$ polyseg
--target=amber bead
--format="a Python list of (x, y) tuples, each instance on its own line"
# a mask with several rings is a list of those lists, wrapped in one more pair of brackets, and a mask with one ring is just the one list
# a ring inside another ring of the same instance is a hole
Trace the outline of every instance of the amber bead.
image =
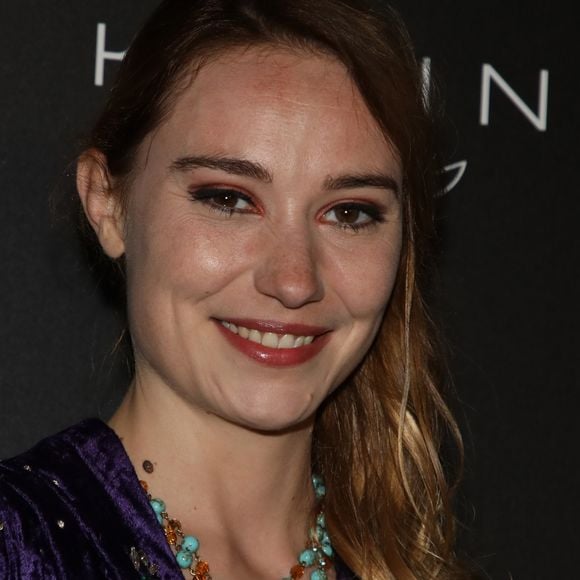
[(148, 487), (147, 483), (143, 480), (140, 480), (140, 483), (145, 492), (148, 492)]
[(195, 567), (195, 574), (203, 578), (203, 577), (209, 573), (209, 565), (206, 561), (201, 560), (199, 561), (198, 561)]
[(166, 527), (165, 531), (165, 535), (167, 540), (169, 544), (173, 546), (176, 545), (177, 541), (177, 534), (171, 529)]
[(297, 580), (303, 577), (305, 571), (305, 567), (299, 564), (296, 564), (291, 568), (290, 572), (292, 580)]

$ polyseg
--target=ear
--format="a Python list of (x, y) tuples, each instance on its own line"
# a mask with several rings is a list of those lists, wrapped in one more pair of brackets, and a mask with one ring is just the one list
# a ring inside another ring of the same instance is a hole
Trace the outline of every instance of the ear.
[(96, 234), (105, 253), (113, 259), (119, 258), (125, 251), (123, 214), (119, 199), (114, 193), (112, 181), (108, 170), (106, 158), (103, 153), (95, 149), (91, 149), (84, 152), (80, 157), (77, 163), (77, 188), (86, 217)]

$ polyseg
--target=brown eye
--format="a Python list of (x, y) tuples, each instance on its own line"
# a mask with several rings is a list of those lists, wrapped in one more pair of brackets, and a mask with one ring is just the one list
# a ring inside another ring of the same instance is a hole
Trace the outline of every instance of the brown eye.
[(213, 199), (215, 204), (229, 209), (234, 209), (238, 202), (238, 197), (234, 194), (230, 192), (223, 192), (225, 193), (215, 195)]
[(384, 221), (384, 215), (378, 207), (370, 204), (350, 202), (352, 203), (343, 203), (335, 206), (324, 214), (324, 222), (333, 224), (343, 229), (347, 229), (355, 231), (372, 226)]
[(191, 191), (190, 195), (193, 200), (201, 202), (209, 207), (210, 209), (230, 215), (234, 213), (249, 213), (253, 211), (253, 204), (248, 196), (236, 190), (216, 187), (206, 187)]
[(346, 224), (352, 224), (356, 223), (359, 219), (361, 211), (359, 208), (353, 207), (343, 207), (335, 210), (335, 214), (338, 222)]

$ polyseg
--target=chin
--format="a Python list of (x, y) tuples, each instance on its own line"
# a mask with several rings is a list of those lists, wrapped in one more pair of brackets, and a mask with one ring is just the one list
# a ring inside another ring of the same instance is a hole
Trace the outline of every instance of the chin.
[(304, 409), (291, 408), (294, 406), (290, 404), (282, 408), (279, 404), (274, 408), (268, 408), (261, 404), (257, 408), (240, 410), (233, 417), (225, 418), (230, 422), (251, 430), (264, 433), (277, 434), (285, 432), (297, 431), (309, 428), (314, 420), (315, 412)]

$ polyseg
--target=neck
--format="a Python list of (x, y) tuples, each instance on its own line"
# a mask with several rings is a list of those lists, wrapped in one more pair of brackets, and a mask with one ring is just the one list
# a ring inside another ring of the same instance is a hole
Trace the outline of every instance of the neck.
[[(202, 543), (202, 553), (211, 562), (215, 560), (214, 571), (227, 561), (229, 552), (239, 568), (239, 560), (260, 546), (260, 552), (283, 568), (294, 559), (304, 544), (314, 502), (310, 480), (311, 424), (286, 432), (266, 433), (240, 427), (188, 404), (172, 392), (134, 382), (119, 409), (109, 423), (121, 438), (139, 478), (148, 481), (151, 494), (164, 500), (170, 516), (180, 520), (185, 532), (197, 535)], [(143, 470), (142, 463), (147, 459), (153, 463), (154, 471), (150, 475)]]

